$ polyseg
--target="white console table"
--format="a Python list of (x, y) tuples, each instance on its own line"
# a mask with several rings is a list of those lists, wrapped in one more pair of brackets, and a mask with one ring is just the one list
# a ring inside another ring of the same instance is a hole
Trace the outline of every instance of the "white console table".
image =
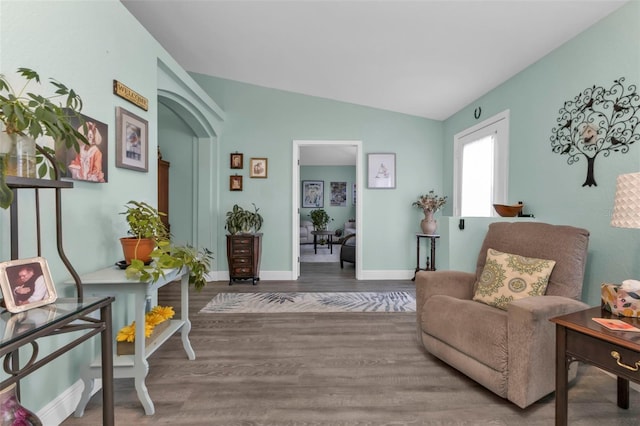
[[(80, 276), (86, 295), (107, 295), (116, 297), (116, 303), (119, 295), (130, 294), (135, 295), (135, 355), (114, 355), (113, 359), (114, 373), (114, 378), (134, 378), (138, 397), (143, 406), (146, 415), (153, 415), (155, 411), (154, 405), (149, 395), (145, 382), (149, 367), (147, 359), (153, 353), (170, 337), (181, 329), (182, 344), (189, 360), (195, 360), (195, 354), (189, 340), (189, 334), (191, 326), (188, 316), (189, 309), (188, 302), (189, 283), (187, 270), (169, 270), (165, 271), (165, 277), (154, 283), (127, 279), (124, 271), (115, 266)], [(168, 328), (163, 331), (149, 344), (145, 346), (145, 312), (146, 300), (153, 292), (161, 287), (179, 279), (181, 280), (181, 318), (171, 320)], [(90, 398), (96, 379), (100, 377), (100, 363), (99, 359), (88, 366), (81, 374), (84, 385), (84, 390), (75, 412), (75, 417), (81, 417)], [(114, 328), (114, 336), (118, 333)]]

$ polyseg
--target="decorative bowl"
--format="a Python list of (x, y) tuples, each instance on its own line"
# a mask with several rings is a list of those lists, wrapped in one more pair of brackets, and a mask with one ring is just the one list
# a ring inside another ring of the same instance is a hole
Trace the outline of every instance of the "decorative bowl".
[(524, 204), (511, 205), (493, 204), (493, 206), (497, 213), (502, 217), (514, 217), (518, 215), (522, 211)]

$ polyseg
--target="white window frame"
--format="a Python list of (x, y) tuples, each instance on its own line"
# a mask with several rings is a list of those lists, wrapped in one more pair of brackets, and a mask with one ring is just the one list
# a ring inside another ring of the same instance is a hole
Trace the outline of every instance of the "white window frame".
[[(453, 213), (456, 217), (461, 215), (462, 171), (462, 154), (464, 145), (493, 134), (495, 135), (494, 167), (494, 182), (493, 203), (507, 204), (508, 190), (509, 136), (509, 131), (510, 111), (506, 110), (482, 122), (454, 135), (454, 153), (453, 160), (454, 180)], [(492, 209), (492, 217), (497, 215)]]

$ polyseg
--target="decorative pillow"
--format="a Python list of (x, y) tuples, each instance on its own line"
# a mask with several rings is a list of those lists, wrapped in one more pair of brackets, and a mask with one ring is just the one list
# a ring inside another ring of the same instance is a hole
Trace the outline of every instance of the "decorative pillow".
[(476, 289), (473, 300), (477, 301), (505, 310), (510, 302), (526, 297), (544, 295), (548, 284), (549, 277), (555, 265), (555, 261), (542, 259), (530, 258), (502, 252), (489, 248), (487, 252), (486, 262), (479, 280), (476, 284)]

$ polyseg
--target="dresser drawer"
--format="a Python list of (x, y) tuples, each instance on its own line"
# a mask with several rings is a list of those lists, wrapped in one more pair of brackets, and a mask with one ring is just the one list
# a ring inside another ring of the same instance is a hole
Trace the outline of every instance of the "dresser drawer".
[(618, 376), (640, 383), (640, 353), (575, 331), (567, 330), (567, 353), (577, 358), (588, 362)]
[(237, 267), (233, 267), (232, 270), (231, 276), (236, 277), (248, 276), (249, 277), (253, 276), (253, 269), (249, 266), (241, 266)]
[(235, 267), (249, 265), (251, 264), (252, 258), (249, 256), (237, 256), (239, 257), (234, 257), (232, 260), (232, 266)]

